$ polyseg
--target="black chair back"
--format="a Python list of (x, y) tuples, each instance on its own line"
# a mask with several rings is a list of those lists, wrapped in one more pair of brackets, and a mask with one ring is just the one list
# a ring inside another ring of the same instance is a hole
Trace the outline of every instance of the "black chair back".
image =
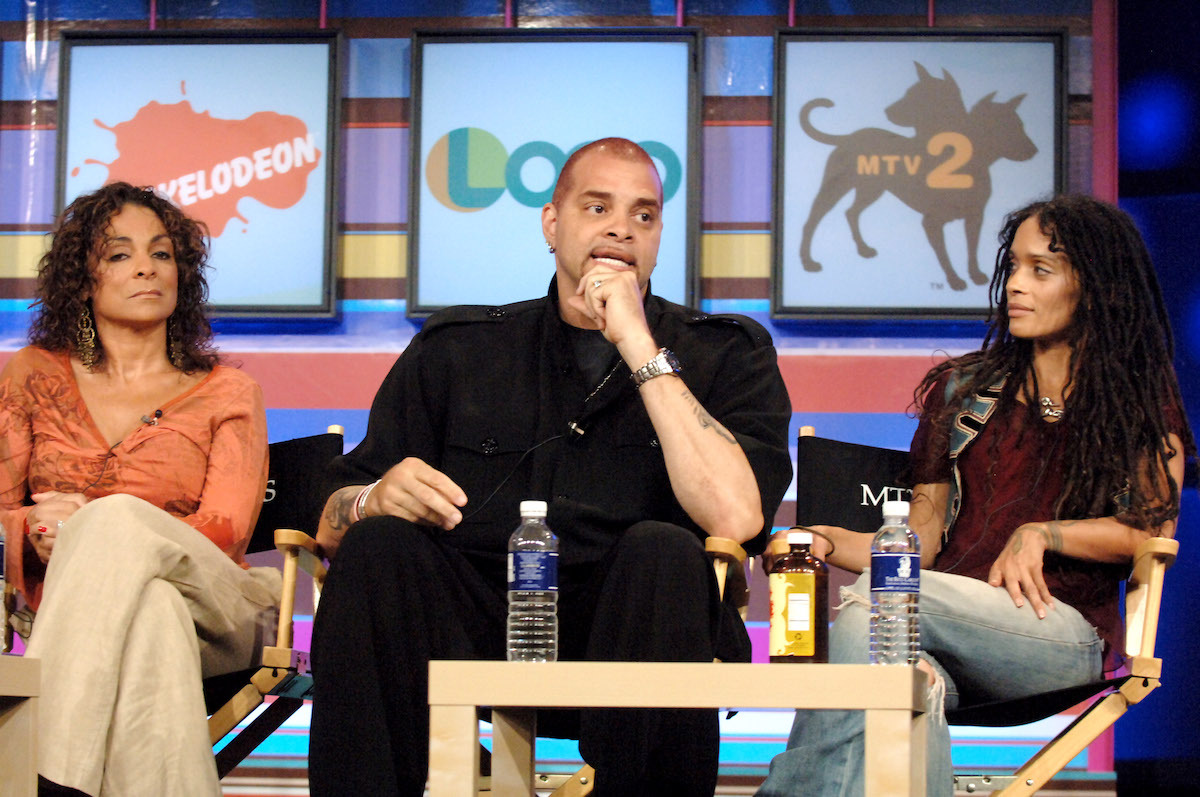
[(875, 532), (882, 521), (882, 505), (884, 500), (909, 500), (912, 490), (901, 486), (901, 480), (908, 467), (908, 452), (832, 440), (802, 434), (797, 440), (797, 486), (796, 495), (797, 523), (801, 525), (831, 525), (861, 532)]
[(269, 447), (269, 468), (267, 488), (262, 508), (248, 548), (248, 553), (274, 550), (274, 530), (281, 528), (289, 528), (314, 533), (326, 500), (326, 476), (328, 463), (343, 451), (343, 435), (336, 433), (327, 433), (273, 443)]

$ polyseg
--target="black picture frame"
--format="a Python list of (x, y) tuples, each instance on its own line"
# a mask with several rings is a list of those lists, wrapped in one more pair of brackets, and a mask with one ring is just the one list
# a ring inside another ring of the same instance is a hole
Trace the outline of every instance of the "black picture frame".
[[(970, 319), (986, 316), (997, 232), (1004, 214), (1064, 189), (1066, 156), (1066, 30), (837, 29), (779, 29), (775, 37), (774, 154), (775, 167), (771, 312), (773, 318), (854, 319)], [(978, 226), (974, 271), (970, 267), (970, 236), (967, 219)], [(942, 236), (941, 256), (937, 250), (938, 229)]]
[[(62, 31), (56, 185), (56, 211), (79, 194), (118, 179), (157, 187), (185, 212), (205, 221), (211, 231), (210, 312), (220, 318), (329, 318), (336, 315), (335, 271), (337, 250), (336, 183), (339, 174), (342, 36), (338, 30), (300, 31)], [(117, 155), (106, 165), (94, 151)], [(107, 144), (93, 127), (101, 127), (113, 140)], [(242, 229), (223, 241), (237, 220)], [(94, 88), (102, 83), (106, 89), (99, 98)], [(98, 163), (108, 174), (93, 174)]]
[[(694, 28), (608, 28), (602, 29), (416, 31), (412, 40), (409, 208), (407, 247), (407, 315), (422, 318), (445, 306), (459, 304), (500, 304), (542, 296), (555, 269), (539, 232), (539, 213), (565, 157), (586, 142), (615, 135), (641, 142), (666, 172), (663, 244), (651, 287), (657, 295), (690, 306), (698, 300), (701, 158), (702, 31)], [(504, 157), (505, 183), (478, 195), (495, 220), (436, 198), (426, 166), (435, 147), (443, 147), (444, 174), (451, 172), (450, 134), (460, 136), (469, 129), (470, 145), (497, 159)], [(616, 54), (630, 47), (651, 48), (679, 71), (670, 75), (646, 63), (644, 80), (629, 81), (620, 70), (634, 68)], [(613, 57), (592, 63), (587, 80), (574, 81), (562, 73), (572, 71), (585, 48), (609, 48)], [(628, 112), (640, 91), (648, 105), (672, 86), (681, 88), (658, 106), (659, 119)], [(520, 183), (517, 193), (511, 190), (514, 159), (527, 156), (523, 167), (540, 166), (535, 187)], [(670, 130), (670, 143), (660, 142), (660, 130)], [(676, 193), (671, 171), (681, 166)], [(484, 250), (502, 254), (493, 264)]]

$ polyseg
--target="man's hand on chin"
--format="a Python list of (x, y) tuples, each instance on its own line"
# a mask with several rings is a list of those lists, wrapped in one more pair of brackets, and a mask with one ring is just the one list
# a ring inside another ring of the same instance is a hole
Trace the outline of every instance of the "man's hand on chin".
[[(595, 322), (606, 338), (620, 349), (623, 356), (628, 360), (626, 349), (636, 343), (647, 343), (651, 350), (647, 357), (653, 356), (656, 350), (645, 317), (643, 287), (638, 283), (637, 272), (631, 269), (616, 269), (600, 264), (586, 273), (581, 280), (574, 297), (569, 300), (574, 307)], [(635, 356), (640, 356), (640, 352), (629, 352)]]

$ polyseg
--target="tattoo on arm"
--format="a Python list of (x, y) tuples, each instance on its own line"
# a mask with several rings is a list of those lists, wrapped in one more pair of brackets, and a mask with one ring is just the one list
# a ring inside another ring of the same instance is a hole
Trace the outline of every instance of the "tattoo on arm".
[(702, 407), (695, 397), (690, 391), (686, 390), (680, 395), (693, 406), (693, 412), (699, 423), (701, 428), (706, 429), (711, 428), (726, 441), (733, 445), (737, 445), (736, 439)]
[(358, 486), (350, 486), (337, 491), (331, 498), (327, 504), (325, 512), (325, 516), (331, 528), (338, 531), (343, 531), (349, 527), (353, 521), (352, 511), (354, 502), (362, 488)]
[(1010, 538), (1008, 546), (1012, 553), (1017, 553), (1021, 550), (1023, 543), (1023, 533), (1018, 530), (1018, 533), (1016, 533)]
[(1042, 535), (1046, 540), (1047, 549), (1057, 552), (1061, 552), (1063, 548), (1062, 528), (1071, 525), (1072, 521), (1051, 521), (1045, 525)]

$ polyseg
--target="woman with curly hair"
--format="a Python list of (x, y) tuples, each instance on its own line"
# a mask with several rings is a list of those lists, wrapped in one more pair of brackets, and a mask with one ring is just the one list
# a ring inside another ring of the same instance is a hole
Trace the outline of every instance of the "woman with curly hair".
[(267, 461), (266, 426), (261, 390), (249, 376), (219, 364), (205, 312), (206, 229), (150, 190), (115, 182), (75, 200), (64, 210), (40, 266), (30, 344), (13, 355), (0, 377), (0, 519), (7, 533), (7, 572), (36, 614), (26, 653), (42, 661), (38, 754), (41, 794), (219, 794), (200, 685), (201, 677), (251, 667), (272, 624), (279, 596), (279, 574), (274, 568), (247, 570), (243, 556), (264, 496)]
[[(992, 320), (981, 349), (934, 366), (914, 392), (919, 422), (909, 457), (913, 490), (910, 523), (921, 539), (922, 564), (920, 604), (921, 663), (947, 707), (1020, 697), (1097, 680), (1105, 669), (1106, 653), (1119, 650), (1118, 591), (1138, 544), (1149, 537), (1174, 535), (1185, 458), (1196, 455), (1172, 364), (1172, 336), (1151, 260), (1139, 232), (1125, 212), (1085, 196), (1062, 196), (1015, 211), (1006, 218), (991, 286)], [(798, 711), (786, 751), (776, 757), (760, 795), (862, 795), (863, 713)], [(868, 661), (869, 572), (843, 593), (844, 604), (830, 634), (830, 660), (846, 664)], [(929, 795), (953, 794), (949, 731), (939, 704), (930, 717), (927, 786)], [(870, 535), (833, 527), (816, 527), (837, 544), (829, 562), (859, 573), (870, 566)], [(818, 537), (818, 554), (828, 552), (828, 542)]]

